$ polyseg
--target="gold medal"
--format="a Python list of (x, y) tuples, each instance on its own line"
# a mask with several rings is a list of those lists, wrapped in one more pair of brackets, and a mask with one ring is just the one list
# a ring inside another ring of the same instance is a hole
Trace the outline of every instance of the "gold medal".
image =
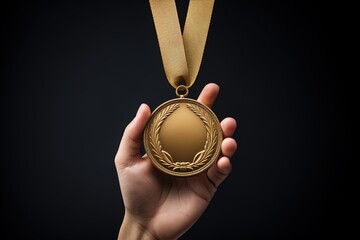
[[(195, 100), (186, 97), (189, 89), (194, 82), (198, 73), (204, 49), (212, 12), (214, 0), (206, 0), (200, 1), (190, 0), (183, 35), (181, 32), (174, 0), (149, 0), (153, 16), (166, 76), (169, 82), (176, 90), (176, 94), (179, 98), (165, 102), (155, 109), (144, 131), (143, 140), (146, 153), (156, 167), (163, 172), (174, 176), (185, 177), (194, 175), (202, 172), (209, 168), (218, 158), (221, 153), (221, 145), (223, 138), (221, 127), (218, 119), (211, 109)], [(182, 79), (186, 85), (180, 85)], [(184, 95), (179, 93), (185, 91)]]
[(182, 97), (165, 102), (156, 109), (155, 109), (144, 131), (144, 146), (148, 156), (156, 167), (162, 171), (175, 176), (192, 176), (205, 170), (213, 164), (217, 159), (221, 152), (221, 145), (223, 138), (220, 124), (216, 116), (211, 109), (195, 100), (187, 98)]

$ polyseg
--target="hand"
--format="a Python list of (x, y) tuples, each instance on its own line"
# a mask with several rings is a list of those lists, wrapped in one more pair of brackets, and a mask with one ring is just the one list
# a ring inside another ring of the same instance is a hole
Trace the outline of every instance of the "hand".
[[(145, 104), (142, 104), (133, 120), (125, 129), (115, 160), (116, 167), (120, 183), (120, 186), (125, 207), (125, 213), (122, 225), (119, 234), (119, 239), (177, 239), (189, 229), (201, 215), (208, 205), (219, 186), (231, 171), (231, 166), (230, 159), (237, 147), (236, 141), (232, 137), (236, 127), (236, 121), (232, 118), (226, 118), (221, 122), (224, 138), (222, 145), (222, 155), (218, 161), (206, 171), (194, 176), (182, 178), (170, 176), (163, 173), (154, 167), (150, 159), (146, 156), (140, 156), (140, 149), (143, 131), (147, 122), (151, 115), (149, 107)], [(203, 90), (198, 99), (198, 101), (210, 107), (214, 102), (219, 91), (219, 87), (215, 84), (208, 84)]]

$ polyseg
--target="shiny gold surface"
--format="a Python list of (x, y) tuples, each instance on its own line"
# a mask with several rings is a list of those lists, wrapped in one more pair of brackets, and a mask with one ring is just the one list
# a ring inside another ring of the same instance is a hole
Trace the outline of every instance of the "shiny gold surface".
[(168, 174), (176, 176), (191, 176), (199, 173), (209, 168), (219, 156), (221, 152), (221, 145), (223, 137), (219, 121), (211, 109), (192, 99), (184, 98), (177, 98), (161, 104), (153, 113), (144, 131), (144, 146), (147, 154), (157, 168)]

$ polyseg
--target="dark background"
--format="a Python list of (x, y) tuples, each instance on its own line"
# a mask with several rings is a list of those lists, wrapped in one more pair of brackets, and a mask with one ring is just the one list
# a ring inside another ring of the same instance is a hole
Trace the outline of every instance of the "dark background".
[[(13, 1), (9, 4), (1, 4), (1, 239), (116, 239), (123, 214), (123, 205), (113, 160), (124, 128), (133, 117), (142, 101), (148, 103), (153, 109), (163, 102), (175, 97), (174, 90), (166, 81), (148, 1), (85, 2), (49, 1)], [(347, 45), (348, 6), (331, 3), (292, 1), (216, 1), (204, 56), (198, 79), (190, 91), (190, 97), (196, 98), (205, 83), (216, 82), (222, 87), (214, 109), (220, 119), (231, 115), (238, 120), (238, 128), (235, 135), (239, 147), (233, 159), (233, 172), (220, 188), (207, 210), (200, 219), (181, 239), (189, 239), (244, 239), (306, 239), (313, 237), (345, 236), (356, 227), (349, 219), (353, 214), (353, 196), (351, 192), (351, 175), (346, 173), (352, 162), (352, 141), (351, 90), (343, 63)], [(178, 1), (181, 22), (186, 14), (186, 2)]]

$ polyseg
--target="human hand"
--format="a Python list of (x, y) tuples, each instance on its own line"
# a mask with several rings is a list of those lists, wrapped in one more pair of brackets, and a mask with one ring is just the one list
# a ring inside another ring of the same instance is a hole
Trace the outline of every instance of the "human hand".
[[(224, 139), (221, 146), (222, 154), (218, 161), (206, 171), (194, 176), (181, 178), (168, 175), (160, 171), (154, 167), (151, 161), (146, 155), (141, 156), (140, 152), (140, 148), (142, 141), (142, 135), (147, 122), (151, 114), (149, 107), (143, 103), (139, 108), (136, 116), (126, 128), (123, 135), (115, 160), (122, 195), (125, 207), (125, 213), (118, 239), (177, 239), (189, 229), (198, 219), (209, 204), (217, 189), (231, 171), (231, 164), (230, 159), (236, 150), (237, 146), (236, 142), (232, 137), (236, 127), (236, 121), (232, 118), (225, 118), (221, 123)], [(214, 83), (205, 86), (198, 99), (198, 101), (209, 107), (212, 107), (220, 88)]]

